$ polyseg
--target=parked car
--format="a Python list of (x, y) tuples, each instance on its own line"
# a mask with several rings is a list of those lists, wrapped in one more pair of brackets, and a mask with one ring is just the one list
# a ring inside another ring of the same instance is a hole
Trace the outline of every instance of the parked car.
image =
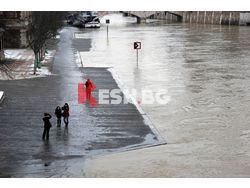
[(85, 23), (84, 27), (87, 28), (100, 28), (100, 26), (101, 26), (99, 17), (95, 17), (92, 21)]
[(100, 28), (101, 24), (100, 25), (100, 20), (97, 12), (85, 11), (81, 11), (83, 12), (80, 12), (67, 16), (67, 23), (71, 25), (76, 27), (93, 28)]

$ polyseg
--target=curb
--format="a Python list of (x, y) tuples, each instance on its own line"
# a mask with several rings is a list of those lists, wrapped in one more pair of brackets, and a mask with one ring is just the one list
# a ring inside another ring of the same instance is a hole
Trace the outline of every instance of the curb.
[(115, 71), (114, 68), (108, 68), (107, 70), (109, 71), (117, 83), (119, 87), (122, 91), (125, 96), (128, 100), (128, 101), (132, 101), (130, 102), (135, 105), (136, 108), (142, 116), (145, 122), (145, 124), (149, 126), (152, 131), (156, 136), (159, 142), (160, 143), (156, 145), (165, 144), (167, 144), (166, 140), (163, 138), (152, 121), (148, 115), (149, 114), (146, 114), (142, 108), (131, 94), (127, 93), (124, 88), (125, 88), (124, 84), (123, 84), (118, 75)]
[(4, 98), (4, 91), (0, 91), (0, 104), (3, 102)]

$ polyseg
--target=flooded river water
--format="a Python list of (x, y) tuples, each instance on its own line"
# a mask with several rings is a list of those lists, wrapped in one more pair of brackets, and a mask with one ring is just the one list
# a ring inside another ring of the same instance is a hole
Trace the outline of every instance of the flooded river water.
[[(125, 164), (131, 168), (120, 173), (119, 167), (112, 167), (103, 165), (102, 160), (107, 162), (108, 158), (94, 160), (96, 166), (92, 172), (97, 176), (101, 176), (97, 169), (101, 165), (107, 176), (114, 176), (115, 173), (119, 172), (118, 176), (134, 176), (152, 177), (156, 176), (173, 177), (241, 177), (250, 176), (250, 124), (250, 34), (250, 27), (210, 25), (154, 22), (136, 25), (134, 18), (123, 17), (119, 14), (103, 16), (102, 23), (109, 17), (110, 21), (108, 37), (105, 23), (100, 29), (92, 30), (86, 29), (75, 34), (75, 38), (90, 38), (92, 42), (90, 52), (80, 52), (84, 66), (99, 67), (108, 66), (113, 67), (124, 84), (126, 88), (130, 89), (134, 88), (139, 91), (146, 89), (150, 89), (156, 92), (160, 89), (166, 89), (169, 100), (167, 104), (140, 104), (144, 110), (150, 117), (161, 134), (166, 140), (168, 145), (146, 150), (142, 157), (136, 151), (129, 154), (134, 158)], [(139, 62), (137, 67), (136, 60), (136, 52), (133, 48), (134, 41), (141, 41), (142, 48), (139, 52)], [(122, 155), (117, 154), (112, 160), (117, 162), (122, 160)], [(142, 158), (147, 161), (148, 168), (143, 166)], [(131, 174), (133, 164), (137, 165)]]

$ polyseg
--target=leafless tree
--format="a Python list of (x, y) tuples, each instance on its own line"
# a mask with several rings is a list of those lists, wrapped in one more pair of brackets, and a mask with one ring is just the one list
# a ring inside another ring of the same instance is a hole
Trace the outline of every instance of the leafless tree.
[(55, 37), (58, 31), (63, 25), (63, 21), (65, 17), (65, 12), (51, 11), (34, 11), (36, 12), (32, 12), (32, 21), (30, 27), (31, 27), (30, 32), (31, 30), (31, 38), (29, 42), (31, 47), (34, 52), (35, 56), (34, 67), (34, 74), (36, 74), (37, 61), (38, 62), (39, 62), (42, 55), (43, 57), (44, 53), (44, 48), (47, 40), (51, 39), (51, 38)]

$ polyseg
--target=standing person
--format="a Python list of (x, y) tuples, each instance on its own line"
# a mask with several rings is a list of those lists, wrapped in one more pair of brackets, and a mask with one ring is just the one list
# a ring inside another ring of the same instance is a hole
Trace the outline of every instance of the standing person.
[(66, 128), (68, 126), (69, 120), (68, 121), (69, 115), (69, 107), (68, 103), (65, 103), (63, 107), (62, 106), (63, 113), (62, 114), (64, 118), (64, 120), (63, 118)]
[(86, 94), (87, 100), (90, 100), (91, 94), (91, 93), (95, 88), (95, 87), (91, 80), (89, 79), (88, 78), (85, 84), (86, 90)]
[(57, 106), (55, 110), (55, 114), (57, 118), (57, 126), (61, 126), (61, 122), (62, 110), (60, 106)]
[(44, 113), (43, 122), (44, 120), (44, 129), (43, 136), (42, 137), (44, 141), (45, 138), (45, 136), (48, 141), (49, 137), (49, 133), (50, 129), (52, 126), (50, 122), (50, 119), (53, 117), (48, 113)]

